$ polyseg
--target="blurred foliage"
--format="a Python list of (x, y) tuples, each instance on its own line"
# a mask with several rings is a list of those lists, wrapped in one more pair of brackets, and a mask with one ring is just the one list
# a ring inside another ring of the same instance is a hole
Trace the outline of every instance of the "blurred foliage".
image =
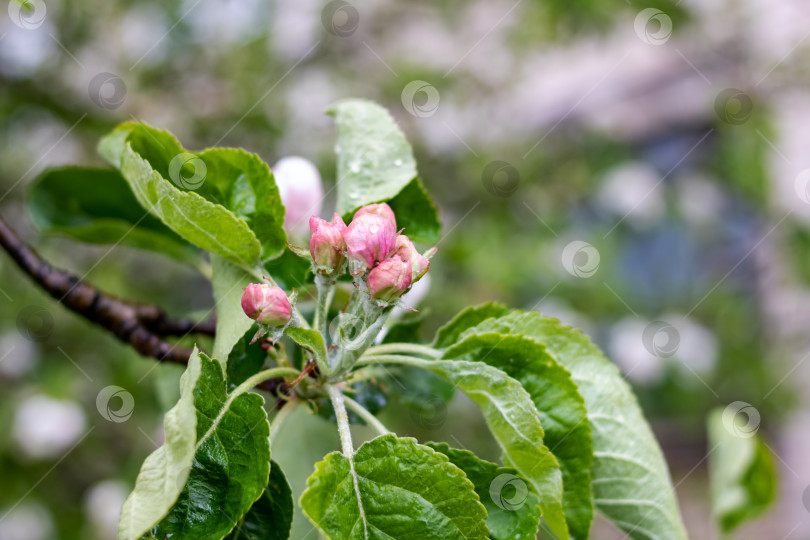
[(708, 440), (713, 451), (709, 458), (709, 465), (712, 506), (719, 530), (724, 534), (737, 528), (744, 522), (750, 520), (765, 511), (774, 501), (777, 490), (777, 476), (772, 453), (756, 432), (758, 425), (753, 426), (752, 421), (758, 424), (759, 417), (748, 417), (744, 423), (737, 420), (738, 414), (735, 403), (723, 409), (715, 409), (709, 414), (707, 422)]
[[(610, 353), (619, 321), (686, 318), (708, 330), (716, 348), (709, 365), (694, 367), (681, 355), (655, 359), (661, 372), (648, 379), (633, 378), (645, 412), (658, 425), (668, 426), (663, 438), (702, 448), (704, 413), (713, 406), (740, 399), (754, 403), (764, 416), (786, 412), (795, 400), (785, 388), (763, 400), (777, 382), (761, 303), (756, 290), (757, 267), (747, 255), (767, 230), (771, 209), (767, 168), (769, 111), (759, 107), (743, 125), (726, 124), (713, 115), (686, 125), (666, 125), (644, 137), (619, 138), (563, 116), (551, 131), (518, 117), (513, 132), (500, 125), (512, 87), (529, 74), (510, 66), (561, 44), (590, 40), (621, 28), (627, 34), (639, 9), (653, 7), (666, 11), (677, 28), (688, 28), (691, 18), (678, 1), (658, 0), (652, 2), (535, 0), (520, 5), (456, 1), (358, 4), (359, 30), (341, 38), (322, 20), (323, 4), (312, 1), (111, 2), (65, 0), (48, 2), (44, 26), (24, 31), (3, 17), (0, 47), (9, 47), (0, 62), (0, 199), (3, 216), (32, 241), (46, 259), (119, 296), (157, 303), (174, 315), (204, 318), (213, 301), (205, 279), (168, 258), (119, 246), (87, 247), (65, 238), (32, 234), (22, 210), (28, 184), (43, 166), (63, 164), (102, 165), (94, 146), (118, 122), (135, 119), (172, 131), (191, 148), (241, 145), (272, 163), (286, 155), (302, 155), (316, 163), (329, 189), (334, 182), (334, 131), (323, 109), (339, 98), (354, 96), (371, 98), (391, 109), (414, 145), (420, 176), (439, 207), (445, 235), (431, 264), (432, 292), (421, 308), (428, 312), (419, 331), (424, 340), (465, 305), (495, 300), (526, 309), (536, 308), (579, 326)], [(60, 540), (107, 538), (83, 505), (101, 481), (122, 479), (127, 492), (145, 455), (160, 442), (161, 415), (175, 400), (180, 369), (144, 359), (54, 303), (21, 275), (6, 256), (0, 256), (0, 358), (19, 356), (19, 370), (0, 369), (0, 429), (1, 513), (21, 500), (46, 507)], [(435, 440), (441, 422), (451, 446), (464, 446), (494, 460), (498, 453), (479, 416), (458, 396), (451, 404), (405, 396), (382, 407), (383, 419), (401, 434)], [(86, 420), (82, 441), (63, 458), (28, 458), (13, 437), (16, 410), (27, 397), (39, 394), (78, 403)], [(337, 447), (337, 439), (321, 417), (298, 410), (282, 431), (283, 439), (297, 441), (277, 451), (294, 493), (300, 493), (313, 462)], [(641, 164), (654, 171), (659, 209), (640, 218), (610, 206), (605, 192), (611, 172), (627, 164)], [(402, 105), (402, 87), (412, 79), (431, 82), (459, 125), (410, 116)], [(597, 273), (589, 279), (574, 278), (560, 265), (562, 247), (575, 238), (589, 241), (602, 256)], [(119, 424), (102, 418), (95, 403), (99, 390), (111, 384), (127, 389), (136, 400), (132, 418)], [(789, 235), (795, 273), (810, 285), (810, 232), (796, 223)], [(518, 183), (507, 195), (488, 188), (481, 172), (496, 159), (515, 166)], [(91, 79), (108, 72), (125, 83), (124, 103), (114, 108), (88, 91)], [(39, 320), (19, 320), (28, 305), (45, 309)], [(705, 199), (717, 202), (697, 218), (691, 206)], [(289, 252), (272, 264), (297, 266), (301, 261)], [(447, 390), (425, 380), (424, 392), (437, 397)], [(312, 424), (325, 429), (299, 441), (296, 436)], [(403, 403), (416, 411), (401, 418), (393, 413)], [(297, 518), (293, 537), (302, 537), (308, 526)], [(476, 42), (503, 16), (482, 45)], [(706, 142), (689, 151), (708, 132)]]

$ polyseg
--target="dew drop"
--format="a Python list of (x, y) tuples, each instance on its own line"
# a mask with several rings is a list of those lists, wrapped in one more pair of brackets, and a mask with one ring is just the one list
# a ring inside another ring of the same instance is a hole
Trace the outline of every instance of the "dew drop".
[(370, 234), (376, 234), (378, 233), (380, 228), (379, 226), (380, 225), (374, 224), (369, 227)]
[(359, 193), (357, 192), (350, 192), (347, 196), (351, 199), (358, 199), (359, 197)]
[(401, 166), (403, 162), (402, 159), (397, 159), (394, 161), (394, 165), (397, 166)]

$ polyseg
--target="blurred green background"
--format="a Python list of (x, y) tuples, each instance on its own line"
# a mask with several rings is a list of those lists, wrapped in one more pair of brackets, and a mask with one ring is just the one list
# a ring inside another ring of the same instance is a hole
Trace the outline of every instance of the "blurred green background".
[[(439, 208), (444, 230), (421, 309), (427, 313), (424, 337), (466, 305), (493, 300), (555, 316), (586, 331), (631, 380), (666, 452), (692, 538), (715, 537), (707, 502), (704, 415), (712, 407), (742, 400), (761, 413), (760, 431), (777, 457), (782, 479), (778, 504), (768, 515), (740, 531), (739, 538), (810, 538), (810, 463), (805, 458), (810, 426), (806, 327), (810, 321), (810, 159), (810, 93), (807, 88), (810, 6), (797, 0), (773, 4), (756, 0), (667, 1), (581, 0), (430, 1), (198, 0), (155, 2), (37, 0), (28, 11), (12, 0), (0, 21), (0, 212), (49, 261), (118, 296), (160, 304), (175, 316), (204, 317), (213, 300), (203, 277), (165, 257), (120, 246), (91, 246), (36, 232), (26, 211), (27, 187), (45, 167), (61, 164), (102, 164), (94, 149), (98, 138), (119, 122), (136, 119), (175, 133), (187, 148), (243, 146), (273, 164), (285, 156), (300, 155), (318, 166), (327, 194), (321, 215), (332, 215), (335, 133), (325, 108), (343, 97), (368, 97), (389, 108), (413, 144), (421, 175)], [(156, 365), (54, 303), (1, 255), (0, 271), (0, 539), (113, 539), (118, 510), (145, 456), (162, 440), (162, 415), (176, 399), (179, 367)], [(494, 457), (495, 451), (481, 420), (466, 400), (458, 395), (449, 406), (421, 407), (404, 416), (389, 406), (380, 413), (399, 433), (451, 442)], [(338, 446), (334, 431), (322, 418), (297, 411), (273, 450), (298, 492), (315, 461)], [(132, 416), (110, 420), (96, 397), (112, 384), (134, 396)], [(622, 538), (610, 525), (598, 523), (592, 538)], [(315, 538), (308, 525), (297, 518), (292, 538)]]

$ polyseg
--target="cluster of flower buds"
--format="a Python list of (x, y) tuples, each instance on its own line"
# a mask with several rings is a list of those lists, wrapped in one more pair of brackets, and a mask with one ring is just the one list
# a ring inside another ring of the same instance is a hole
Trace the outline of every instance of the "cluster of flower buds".
[(292, 315), (292, 306), (285, 292), (279, 287), (266, 284), (250, 284), (245, 289), (241, 301), (241, 305), (244, 312), (249, 318), (269, 327), (284, 327), (290, 322)]
[(311, 239), (309, 245), (315, 271), (325, 275), (335, 276), (344, 273), (346, 263), (351, 276), (365, 277), (369, 293), (373, 298), (389, 303), (393, 302), (403, 294), (429, 270), (429, 259), (435, 252), (435, 247), (423, 255), (418, 252), (406, 235), (398, 234), (394, 213), (386, 203), (368, 205), (359, 209), (347, 227), (339, 215), (335, 214), (331, 223), (314, 216), (310, 219)]
[[(363, 279), (369, 295), (373, 298), (387, 304), (393, 303), (429, 271), (429, 260), (436, 251), (435, 247), (421, 255), (407, 236), (398, 233), (394, 213), (386, 203), (368, 205), (358, 210), (350, 224), (346, 225), (337, 213), (330, 222), (315, 216), (310, 218), (311, 238), (309, 248), (314, 271), (324, 277), (334, 279), (348, 270), (357, 279)], [(250, 318), (262, 324), (265, 332), (275, 334), (291, 323), (293, 316), (291, 301), (280, 287), (264, 284), (250, 284), (244, 291), (241, 301), (243, 311)]]

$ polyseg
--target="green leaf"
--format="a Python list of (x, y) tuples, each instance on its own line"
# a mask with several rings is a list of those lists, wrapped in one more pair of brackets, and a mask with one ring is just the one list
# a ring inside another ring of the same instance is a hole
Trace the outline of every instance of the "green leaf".
[(293, 288), (304, 289), (307, 285), (314, 284), (314, 275), (311, 271), (311, 263), (309, 260), (299, 256), (289, 249), (285, 249), (279, 257), (265, 263), (264, 266), (266, 273), (279, 283), (279, 285), (289, 291)]
[(154, 169), (152, 164), (135, 152), (129, 142), (125, 142), (119, 163), (113, 163), (127, 180), (140, 204), (189, 242), (238, 264), (253, 266), (259, 261), (261, 247), (255, 236), (246, 223), (222, 206), (212, 203), (196, 193), (179, 189)]
[(335, 116), (338, 132), (336, 148), (337, 158), (337, 211), (348, 224), (358, 208), (367, 204), (387, 201), (396, 214), (398, 226), (415, 242), (432, 243), (438, 240), (441, 228), (437, 210), (418, 176), (412, 150), (404, 135), (387, 110), (372, 102), (364, 100), (354, 99), (339, 102), (327, 112)]
[(167, 413), (164, 421), (165, 443), (146, 459), (137, 478), (135, 487), (123, 506), (119, 522), (119, 538), (126, 540), (139, 538), (148, 531), (159, 538), (168, 533), (171, 537), (199, 540), (221, 538), (230, 530), (260, 495), (266, 485), (269, 472), (269, 426), (261, 397), (242, 388), (231, 394), (226, 393), (224, 376), (219, 363), (199, 353), (195, 349), (181, 378), (181, 396), (177, 404)]
[(226, 371), (228, 387), (229, 391), (233, 389), (245, 381), (250, 377), (262, 370), (268, 357), (267, 353), (258, 342), (251, 344), (250, 343), (259, 329), (258, 324), (254, 323), (237, 342), (232, 348), (228, 356)]
[(300, 346), (310, 351), (314, 356), (319, 366), (326, 366), (326, 348), (323, 337), (319, 332), (313, 329), (309, 329), (298, 327), (287, 327), (284, 333), (288, 336)]
[(395, 214), (398, 228), (405, 228), (404, 232), (413, 242), (434, 243), (439, 239), (441, 228), (437, 210), (424, 187), (421, 180), (417, 177), (412, 180), (394, 197), (387, 202)]
[(196, 440), (197, 416), (194, 393), (202, 373), (202, 361), (196, 347), (189, 359), (187, 368), (180, 380), (181, 396), (176, 405), (166, 413), (164, 420), (165, 443), (146, 458), (138, 475), (134, 489), (125, 502), (122, 508), (119, 521), (119, 538), (125, 540), (139, 538), (167, 514), (183, 490), (196, 452)]
[(211, 258), (212, 274), (212, 283), (215, 303), (216, 319), (216, 336), (213, 353), (215, 358), (227, 359), (232, 349), (244, 335), (253, 325), (254, 321), (247, 317), (241, 309), (241, 298), (244, 288), (255, 280), (253, 276), (238, 266), (212, 254)]
[(187, 482), (168, 514), (157, 525), (153, 534), (158, 538), (201, 540), (219, 540), (229, 533), (261, 495), (267, 485), (270, 468), (269, 426), (262, 397), (243, 386), (228, 395), (222, 368), (218, 362), (201, 355), (201, 372), (193, 391), (196, 414), (196, 429), (186, 427), (186, 431), (196, 432), (195, 454)]
[(171, 134), (139, 123), (130, 122), (121, 125), (100, 141), (99, 150), (103, 157), (121, 171), (141, 205), (189, 242), (238, 264), (253, 268), (263, 258), (277, 257), (284, 249), (286, 238), (283, 228), (284, 211), (276, 185), (268, 167), (259, 157), (239, 149), (217, 148), (195, 153), (185, 150)]
[(393, 403), (404, 405), (409, 408), (410, 415), (423, 429), (438, 430), (444, 424), (447, 414), (447, 405), (452, 399), (455, 393), (455, 387), (449, 382), (432, 372), (408, 365), (393, 365), (386, 368), (376, 376), (384, 385), (386, 397)]
[[(445, 419), (447, 403), (451, 401), (455, 393), (455, 388), (452, 384), (430, 371), (407, 365), (393, 365), (381, 370), (375, 377), (384, 384), (387, 397), (395, 399), (399, 403), (411, 408), (411, 412), (423, 428), (428, 429), (434, 428), (438, 429)], [(418, 343), (418, 331), (428, 310), (422, 310), (416, 313), (405, 313), (385, 334), (382, 343)]]
[(487, 539), (486, 512), (474, 491), (474, 487), (461, 470), (449, 462), (446, 456), (418, 443), (413, 438), (398, 438), (390, 434), (365, 442), (353, 456), (361, 507), (354, 489), (349, 459), (337, 452), (329, 454), (316, 467), (300, 500), (303, 511), (325, 537), (335, 540), (375, 539), (420, 540), (457, 538), (462, 539)]
[(355, 99), (338, 102), (328, 112), (334, 115), (338, 132), (338, 138), (336, 146), (337, 161), (337, 212), (342, 215), (349, 213), (366, 204), (392, 199), (417, 176), (416, 165), (409, 143), (387, 110), (370, 101)]
[(121, 244), (162, 253), (183, 262), (195, 265), (199, 264), (199, 250), (181, 238), (140, 206), (127, 183), (118, 171), (107, 169), (72, 167), (48, 169), (34, 183), (29, 196), (28, 203), (34, 224), (43, 232), (64, 234), (84, 242), (100, 244)]
[(685, 540), (687, 536), (681, 518), (666, 462), (629, 386), (616, 368), (589, 339), (578, 331), (562, 325), (558, 320), (545, 317), (536, 312), (514, 312), (503, 317), (490, 319), (461, 335), (462, 340), (471, 335), (492, 332), (522, 335), (542, 343), (553, 358), (570, 372), (585, 402), (592, 431), (594, 452), (593, 467), (593, 484), (594, 501), (598, 510), (624, 530), (630, 538), (642, 540)]
[(490, 530), (490, 537), (495, 540), (510, 540), (518, 538), (532, 539), (536, 536), (541, 516), (540, 501), (536, 494), (530, 491), (529, 486), (524, 479), (519, 477), (516, 470), (511, 468), (501, 467), (496, 464), (482, 460), (470, 451), (451, 448), (445, 443), (430, 443), (425, 444), (448, 457), (453, 464), (460, 468), (474, 485), (475, 490), (487, 511), (487, 525)]
[(415, 343), (419, 342), (419, 331), (430, 309), (424, 309), (417, 312), (406, 312), (401, 316), (387, 329), (383, 338), (382, 343), (386, 344), (391, 343)]
[(438, 330), (434, 342), (434, 348), (443, 349), (451, 346), (458, 342), (461, 334), (465, 331), (492, 317), (500, 317), (505, 315), (511, 310), (504, 304), (493, 302), (492, 302), (466, 308), (460, 312), (446, 324)]
[(286, 247), (286, 234), (283, 228), (285, 212), (277, 186), (268, 165), (258, 156), (242, 149), (230, 148), (211, 148), (197, 154), (205, 163), (207, 170), (206, 178), (215, 183), (219, 192), (218, 196), (225, 201), (224, 205), (238, 217), (246, 221), (262, 245), (262, 258), (269, 259), (279, 256)]
[(571, 537), (575, 539), (587, 540), (593, 516), (593, 506), (591, 488), (591, 479), (593, 444), (584, 401), (571, 377), (570, 373), (558, 364), (540, 344), (522, 336), (490, 333), (473, 335), (448, 350), (444, 358), (460, 358), (482, 362), (499, 369), (519, 382), (530, 395), (539, 413), (541, 422), (545, 432), (544, 442), (559, 461), (563, 480), (563, 506)]
[(550, 529), (560, 538), (569, 538), (562, 505), (563, 487), (560, 467), (556, 459), (544, 444), (544, 432), (538, 412), (530, 396), (517, 381), (500, 370), (480, 362), (472, 362), (461, 360), (424, 360), (409, 357), (404, 363), (429, 370), (439, 375), (467, 394), (479, 407), (490, 430), (499, 444), (509, 465), (515, 468), (521, 476), (527, 479), (540, 497), (544, 517)]
[(271, 462), (269, 481), (260, 498), (256, 501), (235, 530), (225, 537), (229, 540), (288, 540), (290, 533), (294, 510), (291, 489), (279, 465), (275, 462)]
[(711, 412), (708, 418), (709, 460), (710, 488), (713, 512), (722, 532), (729, 532), (744, 522), (761, 514), (774, 501), (777, 489), (776, 472), (770, 452), (757, 435), (746, 430), (735, 424), (737, 410), (726, 408), (724, 417), (724, 409), (718, 409)]

